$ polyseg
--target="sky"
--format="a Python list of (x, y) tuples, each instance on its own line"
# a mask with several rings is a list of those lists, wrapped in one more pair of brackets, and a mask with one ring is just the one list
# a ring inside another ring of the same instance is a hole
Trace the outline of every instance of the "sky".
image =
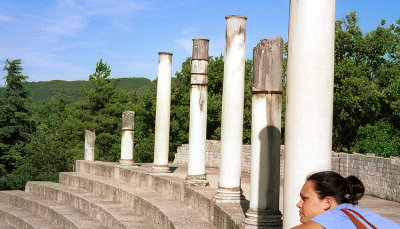
[[(157, 76), (158, 52), (173, 52), (172, 74), (180, 70), (182, 62), (191, 57), (192, 45), (192, 38), (210, 38), (209, 54), (213, 56), (224, 55), (226, 22), (225, 15), (241, 15), (247, 17), (246, 28), (246, 58), (252, 58), (252, 48), (262, 39), (281, 36), (285, 42), (288, 36), (289, 0), (219, 0), (150, 0), (146, 1), (128, 0), (0, 0), (0, 66), (2, 70), (6, 60), (22, 59), (23, 74), (29, 76), (28, 81), (73, 80), (87, 80), (95, 70), (96, 64), (101, 59), (111, 67), (111, 78), (132, 77), (144, 77), (153, 80)], [(349, 12), (356, 11), (359, 19), (359, 26), (365, 34), (380, 25), (381, 19), (385, 19), (387, 24), (395, 23), (400, 17), (400, 0), (336, 0), (336, 20), (344, 19)], [(0, 86), (4, 84), (5, 71), (0, 71)]]

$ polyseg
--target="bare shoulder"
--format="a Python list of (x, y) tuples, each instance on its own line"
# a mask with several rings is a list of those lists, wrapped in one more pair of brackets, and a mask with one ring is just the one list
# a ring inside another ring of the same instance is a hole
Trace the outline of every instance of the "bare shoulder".
[(309, 221), (304, 224), (302, 224), (292, 228), (293, 229), (324, 229), (324, 227), (323, 227), (319, 224), (315, 222), (310, 220), (311, 221)]

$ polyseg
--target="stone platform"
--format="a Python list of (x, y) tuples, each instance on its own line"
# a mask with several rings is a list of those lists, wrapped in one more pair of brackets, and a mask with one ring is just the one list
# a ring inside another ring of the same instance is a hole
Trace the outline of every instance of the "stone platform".
[[(250, 195), (249, 173), (242, 173), (242, 185), (243, 193), (246, 199), (239, 204), (215, 204), (212, 199), (216, 192), (219, 179), (219, 170), (215, 168), (206, 168), (207, 176), (210, 186), (206, 187), (187, 187), (183, 185), (187, 171), (187, 166), (179, 164), (170, 164), (172, 175), (149, 175), (153, 164), (141, 164), (137, 167), (121, 167), (116, 163), (76, 161), (76, 172), (60, 173), (59, 183), (45, 182), (28, 182), (25, 191), (0, 191), (0, 228), (160, 228), (241, 228), (241, 222), (248, 207)], [(360, 203), (361, 207), (367, 208), (400, 224), (400, 203), (393, 202), (367, 196)]]

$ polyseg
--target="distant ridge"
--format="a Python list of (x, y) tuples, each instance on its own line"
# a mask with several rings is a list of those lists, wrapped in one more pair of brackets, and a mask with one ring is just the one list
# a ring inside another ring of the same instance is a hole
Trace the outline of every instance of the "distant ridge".
[[(70, 102), (74, 102), (84, 98), (84, 95), (82, 91), (82, 87), (90, 88), (91, 86), (90, 81), (73, 81), (54, 80), (50, 81), (30, 82), (24, 83), (24, 88), (29, 92), (29, 96), (33, 99), (34, 102), (39, 104), (44, 103), (48, 101), (53, 97), (58, 97), (62, 94), (66, 95), (69, 98)], [(137, 78), (134, 77), (130, 78), (112, 78), (112, 82), (119, 81), (118, 86), (119, 90), (125, 90), (129, 92), (136, 91), (138, 95), (141, 95), (150, 85), (152, 81), (146, 78)], [(0, 96), (2, 97), (4, 93), (4, 87), (0, 87)]]

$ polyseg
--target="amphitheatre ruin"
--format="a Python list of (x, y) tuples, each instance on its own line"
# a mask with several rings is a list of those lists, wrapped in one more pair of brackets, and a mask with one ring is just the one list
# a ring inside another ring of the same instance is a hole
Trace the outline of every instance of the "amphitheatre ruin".
[[(96, 134), (88, 129), (85, 134), (85, 159), (75, 161), (74, 172), (63, 172), (59, 174), (59, 183), (40, 181), (31, 181), (26, 184), (25, 191), (0, 191), (0, 228), (242, 228), (290, 228), (300, 223), (296, 204), (299, 200), (299, 193), (307, 175), (315, 171), (334, 170), (345, 176), (356, 175), (365, 183), (367, 196), (359, 204), (400, 224), (400, 160), (396, 158), (389, 159), (367, 155), (332, 152), (333, 79), (334, 74), (335, 2), (331, 1), (291, 1), (289, 26), (286, 104), (286, 124), (284, 145), (280, 145), (281, 133), (283, 41), (280, 37), (261, 40), (253, 50), (253, 72), (251, 145), (242, 145), (246, 22), (245, 16), (231, 15), (226, 17), (226, 36), (220, 141), (206, 140), (207, 114), (208, 39), (194, 38), (191, 67), (189, 143), (178, 148), (174, 162), (168, 162), (170, 124), (172, 53), (159, 52), (154, 159), (154, 163), (138, 163), (134, 162), (134, 111), (127, 111), (122, 114), (121, 155), (119, 163), (95, 161)], [(316, 12), (310, 4), (317, 4), (321, 10)]]

